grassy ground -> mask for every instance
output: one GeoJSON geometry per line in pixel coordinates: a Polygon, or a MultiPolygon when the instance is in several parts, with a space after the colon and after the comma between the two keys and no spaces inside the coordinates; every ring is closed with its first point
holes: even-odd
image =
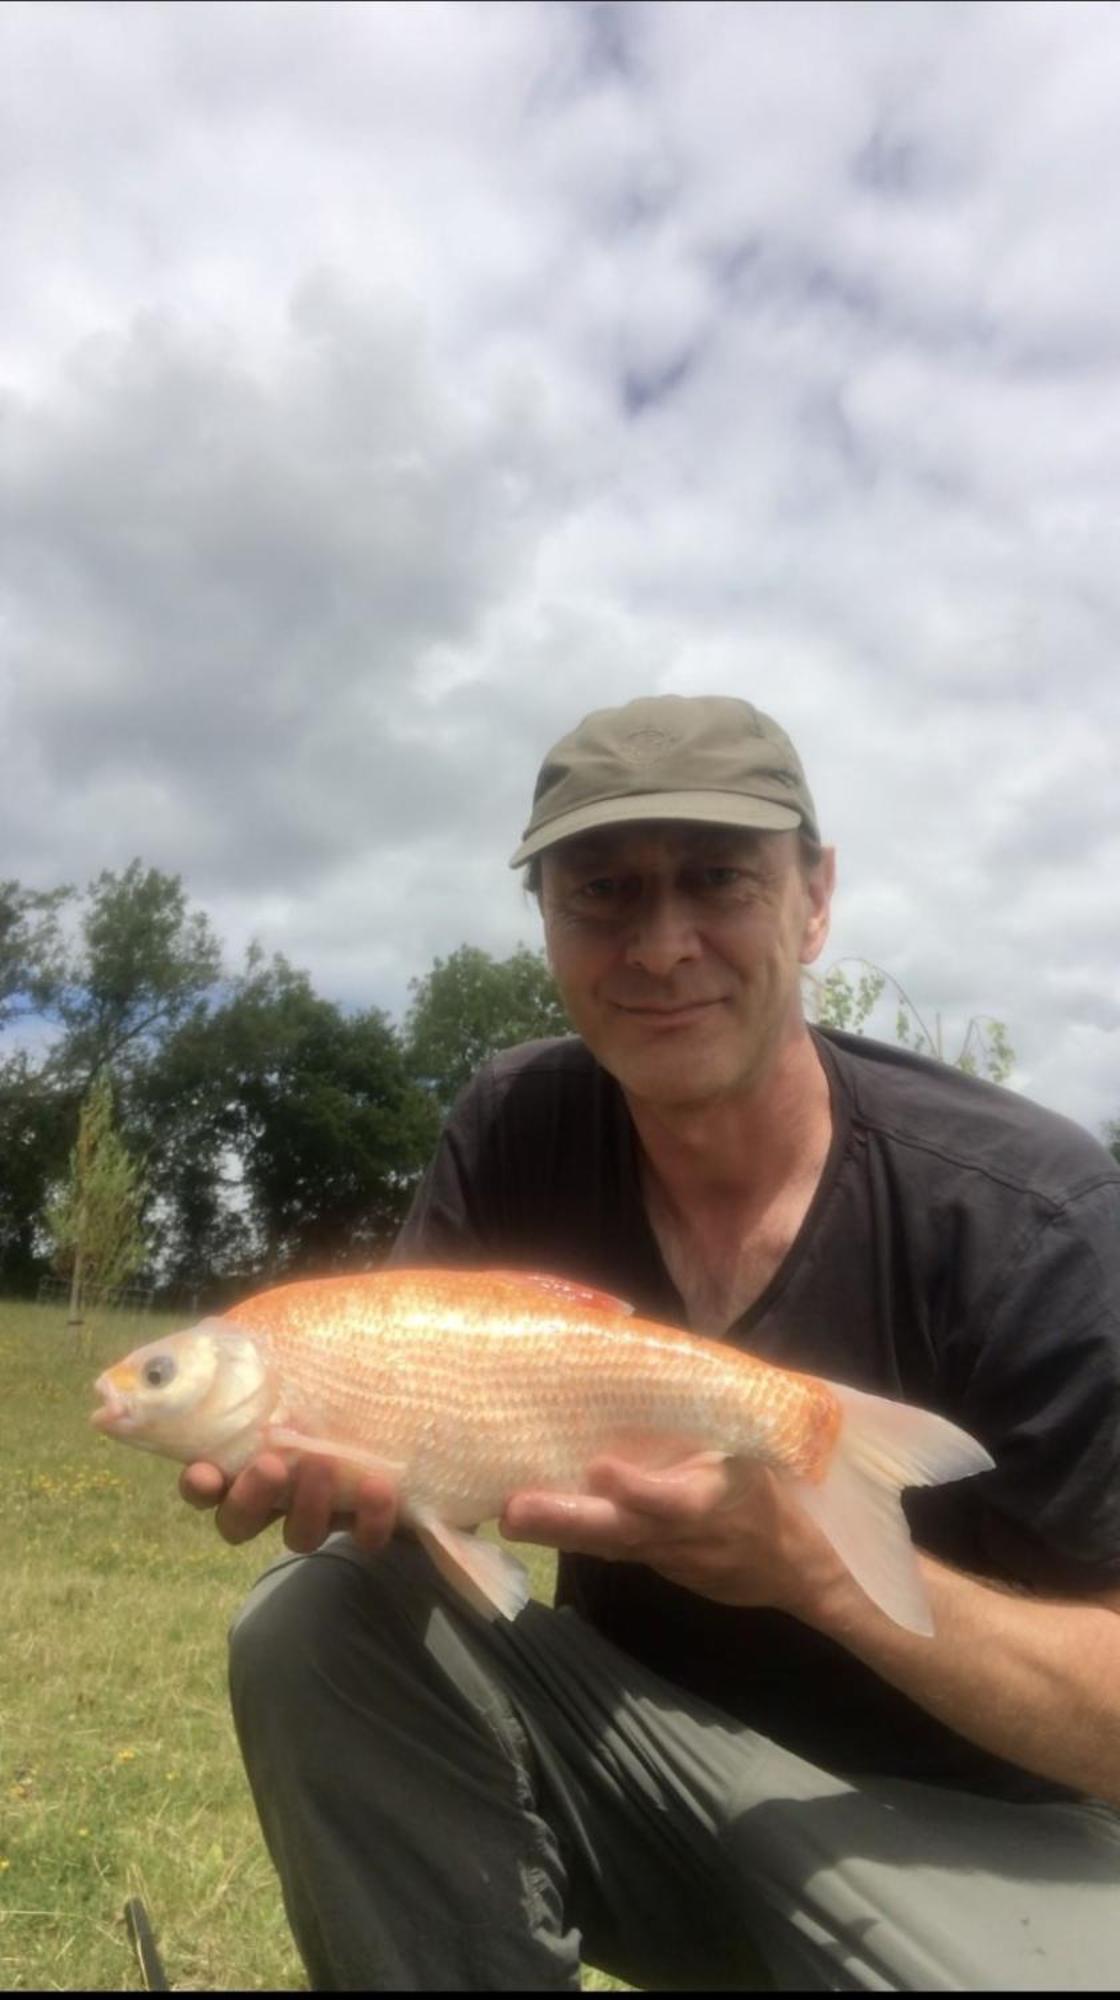
{"type": "MultiPolygon", "coordinates": [[[[67,1331],[63,1309],[0,1303],[0,1504],[6,1644],[0,1653],[0,1989],[9,1990],[139,1989],[142,1982],[121,1917],[126,1898],[138,1896],[149,1910],[172,1987],[197,1990],[297,1989],[306,1987],[243,1775],[225,1697],[225,1628],[250,1582],[280,1546],[276,1529],[248,1549],[231,1549],[177,1497],[175,1467],[102,1438],[88,1426],[92,1380],[107,1362],[157,1332],[161,1322],[107,1314],[89,1337],[67,1331]]],[[[550,1559],[526,1550],[540,1596],[551,1591],[550,1559]]],[[[589,1970],[584,1985],[604,1989],[616,1983],[589,1970]]]]}

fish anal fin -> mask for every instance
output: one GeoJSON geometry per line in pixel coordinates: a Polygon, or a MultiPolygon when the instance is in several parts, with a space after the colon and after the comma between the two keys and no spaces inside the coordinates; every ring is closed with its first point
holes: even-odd
{"type": "Polygon", "coordinates": [[[407,1510],[407,1518],[437,1570],[468,1604],[491,1622],[499,1615],[512,1620],[524,1607],[530,1596],[527,1572],[517,1559],[496,1545],[446,1523],[430,1508],[415,1504],[407,1510]]]}

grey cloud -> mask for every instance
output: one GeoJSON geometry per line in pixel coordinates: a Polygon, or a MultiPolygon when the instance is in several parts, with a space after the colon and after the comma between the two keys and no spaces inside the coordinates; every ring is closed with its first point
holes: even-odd
{"type": "Polygon", "coordinates": [[[404,1000],[409,976],[466,938],[500,950],[536,933],[507,861],[544,747],[585,710],[656,688],[747,693],[792,728],[842,859],[833,948],[885,962],[948,1027],[984,1010],[1007,1017],[1029,1083],[1089,1120],[1120,1108],[1109,911],[1116,877],[1107,745],[1116,738],[1117,331],[1107,187],[1115,180],[1114,9],[563,8],[148,7],[6,10],[0,131],[24,169],[0,178],[0,379],[6,379],[0,500],[5,648],[0,718],[14,752],[0,813],[7,870],[45,881],[144,855],[182,872],[235,944],[256,933],[352,1001],[404,1000]]]}
{"type": "MultiPolygon", "coordinates": [[[[171,793],[189,785],[218,822],[239,832],[230,857],[235,869],[296,864],[305,875],[359,829],[368,839],[422,817],[424,796],[449,789],[438,745],[405,742],[398,724],[418,659],[438,644],[465,644],[492,596],[503,588],[539,533],[531,410],[471,409],[433,380],[418,323],[367,320],[322,284],[294,313],[292,355],[278,382],[263,381],[230,355],[196,348],[166,328],[142,326],[84,361],[63,405],[10,413],[15,440],[0,510],[6,593],[24,637],[13,661],[17,690],[10,722],[37,744],[45,773],[63,788],[81,787],[90,772],[156,775],[171,793]]],[[[8,793],[6,816],[19,818],[18,788],[8,793]]]]}

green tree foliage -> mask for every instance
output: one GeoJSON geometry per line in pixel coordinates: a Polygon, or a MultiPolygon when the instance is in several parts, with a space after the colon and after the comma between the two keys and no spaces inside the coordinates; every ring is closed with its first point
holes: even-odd
{"type": "Polygon", "coordinates": [[[13,1292],[30,1293],[49,1267],[50,1245],[42,1222],[52,1188],[66,1170],[67,1155],[74,1135],[74,1108],[58,1093],[46,1087],[25,1051],[0,1064],[0,1285],[13,1292]]]}
{"type": "Polygon", "coordinates": [[[412,1074],[429,1090],[443,1113],[478,1067],[497,1051],[526,1040],[567,1033],[568,1023],[544,955],[522,946],[503,962],[476,947],[462,945],[445,960],[437,958],[429,974],[409,984],[414,997],[406,1020],[404,1034],[406,1058],[412,1074]]]}
{"type": "Polygon", "coordinates": [[[222,953],[204,912],[189,909],[181,878],[144,868],[137,858],[120,874],[105,870],[90,884],[81,923],[81,943],[56,969],[43,1009],[57,1019],[62,1031],[51,1060],[57,1077],[79,1082],[83,1092],[102,1067],[111,1066],[118,1078],[129,1079],[220,979],[222,953]]]}
{"type": "Polygon", "coordinates": [[[842,963],[831,968],[824,978],[806,972],[812,1016],[819,1025],[859,1035],[889,985],[896,1001],[895,1038],[902,1045],[947,1063],[970,1075],[982,1074],[995,1083],[1004,1083],[1013,1068],[1015,1056],[1004,1022],[983,1015],[971,1018],[955,1054],[947,1053],[939,1014],[932,1033],[902,985],[894,976],[868,961],[861,959],[849,961],[861,968],[858,981],[842,969],[842,963]]]}
{"type": "Polygon", "coordinates": [[[1120,1118],[1108,1123],[1104,1129],[1104,1143],[1114,1159],[1120,1165],[1120,1118]]]}
{"type": "Polygon", "coordinates": [[[407,1073],[399,1043],[387,1018],[376,1009],[349,1015],[315,994],[307,977],[278,956],[268,963],[255,951],[227,1001],[207,1017],[198,1011],[169,1042],[144,1091],[153,1172],[166,1214],[168,1258],[176,1276],[200,1283],[217,1269],[265,1272],[276,1278],[306,1271],[368,1265],[388,1249],[434,1142],[437,1124],[432,1106],[407,1073]]]}
{"type": "Polygon", "coordinates": [[[71,1322],[79,1320],[83,1304],[102,1299],[128,1280],[144,1261],[145,1245],[140,1219],[143,1196],[142,1180],[114,1125],[112,1080],[107,1070],[101,1070],[82,1104],[68,1182],[48,1208],[45,1221],[55,1242],[57,1266],[71,1277],[71,1322]]]}
{"type": "Polygon", "coordinates": [[[72,893],[67,887],[42,893],[22,889],[17,881],[0,881],[0,1028],[18,1014],[39,1011],[57,987],[62,965],[62,947],[59,926],[59,910],[72,893]]]}
{"type": "Polygon", "coordinates": [[[0,1276],[5,1284],[26,1291],[49,1267],[50,1244],[44,1217],[49,1188],[65,1179],[83,1099],[99,1073],[111,1065],[119,1090],[119,1111],[126,1140],[132,1123],[135,1083],[165,1039],[214,986],[220,972],[220,950],[203,913],[189,910],[181,879],[142,867],[138,859],[119,875],[106,870],[89,886],[67,936],[63,921],[73,890],[27,891],[14,882],[0,883],[0,1028],[18,1014],[34,1014],[50,1039],[45,1053],[34,1060],[26,1049],[0,1062],[0,1276]]]}

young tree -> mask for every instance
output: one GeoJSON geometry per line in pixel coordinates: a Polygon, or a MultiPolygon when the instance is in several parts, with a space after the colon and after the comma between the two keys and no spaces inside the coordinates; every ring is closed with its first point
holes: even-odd
{"type": "Polygon", "coordinates": [[[497,961],[480,948],[462,945],[446,960],[436,959],[427,977],[411,981],[412,1003],[403,1029],[406,1057],[411,1073],[431,1091],[441,1111],[448,1110],[457,1093],[484,1061],[499,1050],[525,1040],[565,1034],[569,1025],[544,955],[522,946],[504,961],[497,961]]]}
{"type": "Polygon", "coordinates": [[[895,1038],[901,1045],[936,1058],[972,1075],[984,1074],[995,1083],[1004,1083],[1013,1068],[1015,1056],[1003,1022],[988,1016],[972,1016],[956,1053],[950,1056],[945,1047],[939,1013],[932,1033],[898,979],[867,959],[851,960],[862,969],[857,983],[837,964],[822,978],[806,971],[814,1020],[820,1025],[859,1035],[889,984],[896,998],[895,1038]]]}
{"type": "Polygon", "coordinates": [[[145,1259],[145,1242],[139,1225],[143,1191],[139,1174],[114,1127],[112,1081],[104,1069],[95,1078],[82,1105],[68,1183],[48,1209],[47,1221],[56,1242],[59,1265],[70,1273],[70,1324],[81,1324],[83,1303],[104,1297],[125,1282],[145,1259]]]}

